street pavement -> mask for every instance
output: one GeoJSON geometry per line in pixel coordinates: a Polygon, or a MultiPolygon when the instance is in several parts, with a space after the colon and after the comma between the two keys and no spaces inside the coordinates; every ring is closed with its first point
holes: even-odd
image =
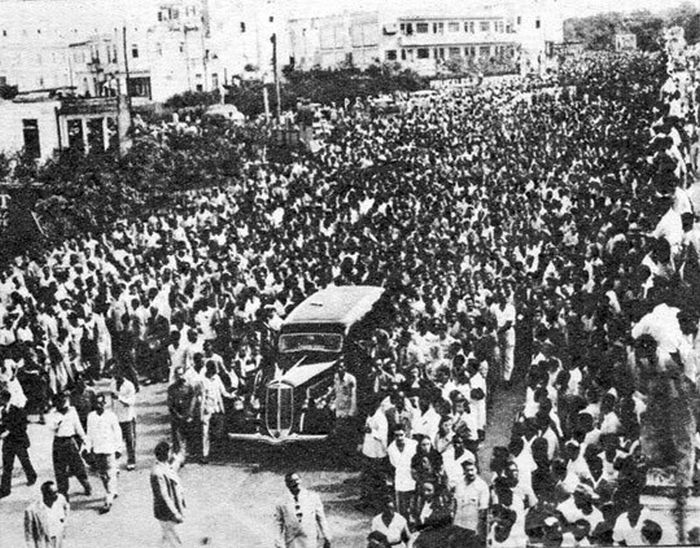
{"type": "MultiPolygon", "coordinates": [[[[299,471],[305,486],[317,491],[322,498],[336,547],[363,547],[372,517],[356,509],[359,493],[359,473],[349,470],[318,444],[274,447],[228,441],[207,466],[189,462],[181,471],[187,507],[184,526],[185,546],[198,546],[240,548],[272,548],[274,503],[285,494],[284,473],[293,470],[299,471]]],[[[98,515],[104,493],[100,479],[91,474],[93,496],[85,497],[76,479],[71,479],[71,513],[68,520],[66,548],[137,548],[159,546],[160,527],[153,517],[149,475],[153,460],[152,452],[158,440],[169,439],[164,385],[143,387],[138,395],[137,444],[137,467],[135,471],[126,471],[123,456],[120,463],[119,494],[110,513],[98,515]]],[[[0,501],[0,548],[18,548],[23,545],[23,512],[27,505],[38,497],[40,482],[54,479],[51,464],[51,435],[46,426],[31,423],[29,430],[31,440],[30,455],[39,476],[36,486],[28,487],[19,463],[15,463],[12,495],[0,501]]],[[[520,389],[497,396],[480,459],[484,466],[484,479],[489,480],[488,464],[493,446],[506,444],[515,409],[522,398],[520,389]]]]}

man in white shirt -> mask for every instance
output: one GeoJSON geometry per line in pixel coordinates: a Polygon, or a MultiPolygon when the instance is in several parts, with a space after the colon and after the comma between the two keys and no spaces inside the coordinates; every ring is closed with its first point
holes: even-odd
{"type": "Polygon", "coordinates": [[[411,473],[411,462],[418,445],[416,441],[406,437],[406,432],[403,426],[397,425],[394,430],[394,440],[389,446],[387,450],[389,460],[394,469],[394,486],[397,502],[397,509],[400,514],[408,520],[410,513],[410,503],[415,491],[415,482],[411,473]]]}
{"type": "Polygon", "coordinates": [[[354,376],[347,372],[347,368],[342,359],[337,366],[337,371],[334,377],[334,383],[333,390],[335,405],[335,414],[338,419],[346,419],[355,417],[357,414],[357,393],[356,395],[357,382],[354,376]]]}
{"type": "Polygon", "coordinates": [[[41,490],[41,499],[34,502],[27,507],[24,514],[24,531],[27,548],[59,548],[63,545],[66,523],[69,510],[69,506],[64,496],[60,494],[52,481],[42,483],[41,490]]]}
{"type": "Polygon", "coordinates": [[[87,444],[94,456],[95,465],[98,470],[106,492],[105,503],[100,512],[105,513],[110,511],[117,489],[117,468],[116,461],[119,457],[122,439],[122,434],[117,417],[112,411],[105,409],[106,399],[105,394],[99,394],[95,401],[95,410],[88,415],[87,422],[87,444]]]}
{"type": "Polygon", "coordinates": [[[438,434],[441,417],[435,410],[433,406],[427,398],[420,398],[418,404],[419,412],[415,413],[413,417],[413,422],[412,433],[414,438],[428,437],[433,442],[438,434]]]}
{"type": "Polygon", "coordinates": [[[410,536],[407,522],[405,518],[396,512],[395,503],[390,496],[385,501],[385,506],[383,511],[372,519],[370,533],[368,537],[368,548],[384,548],[388,546],[404,547],[409,542],[410,536]]]}
{"type": "Polygon", "coordinates": [[[498,341],[502,365],[502,369],[503,381],[510,387],[512,373],[514,366],[515,334],[515,324],[516,314],[514,305],[507,301],[505,296],[501,295],[499,298],[499,303],[495,310],[497,325],[498,341]]]}
{"type": "Polygon", "coordinates": [[[475,462],[471,459],[464,459],[462,464],[464,475],[464,481],[459,483],[456,488],[454,497],[455,509],[454,524],[465,538],[472,538],[474,533],[484,540],[486,533],[486,518],[489,501],[489,488],[485,481],[478,476],[475,462]]]}
{"type": "Polygon", "coordinates": [[[130,471],[135,469],[136,417],[136,390],[134,384],[124,377],[124,372],[118,367],[110,387],[114,404],[114,409],[122,434],[122,438],[126,449],[127,457],[127,464],[126,468],[130,471]]]}
{"type": "Polygon", "coordinates": [[[377,508],[377,496],[385,487],[385,474],[388,468],[387,450],[388,438],[388,422],[384,411],[380,405],[375,413],[367,417],[365,424],[362,452],[365,458],[364,468],[362,480],[362,500],[365,505],[377,508]]]}
{"type": "Polygon", "coordinates": [[[85,466],[79,452],[79,443],[84,443],[86,436],[78,415],[76,409],[69,405],[69,401],[65,394],[59,393],[55,400],[56,411],[48,422],[54,432],[53,449],[53,466],[58,492],[64,496],[68,495],[69,479],[72,474],[79,480],[85,491],[86,496],[91,495],[91,487],[89,483],[85,466]]]}
{"type": "Polygon", "coordinates": [[[355,420],[357,413],[357,382],[355,376],[347,372],[347,368],[342,358],[341,358],[337,365],[337,371],[334,376],[333,392],[335,413],[337,419],[336,426],[336,433],[339,444],[339,448],[347,457],[351,457],[356,450],[356,444],[354,441],[354,435],[357,431],[358,425],[355,420]]]}
{"type": "Polygon", "coordinates": [[[637,546],[645,544],[642,534],[642,528],[645,521],[650,518],[651,513],[642,505],[637,501],[631,505],[628,511],[621,514],[616,521],[613,530],[613,540],[617,546],[637,546]]]}
{"type": "Polygon", "coordinates": [[[597,499],[597,495],[589,485],[585,484],[579,484],[576,488],[573,495],[557,506],[557,511],[560,512],[564,519],[569,525],[573,525],[577,520],[582,519],[587,521],[590,525],[590,530],[594,531],[599,524],[604,521],[602,513],[592,503],[593,499],[597,499]]]}

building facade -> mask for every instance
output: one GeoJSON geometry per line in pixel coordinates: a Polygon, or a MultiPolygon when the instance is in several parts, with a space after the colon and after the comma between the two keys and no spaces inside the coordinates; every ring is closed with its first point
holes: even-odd
{"type": "Polygon", "coordinates": [[[201,0],[119,0],[115,2],[72,0],[0,0],[4,16],[0,22],[0,75],[8,85],[15,85],[23,92],[56,88],[70,88],[82,96],[110,95],[128,89],[135,99],[162,101],[175,93],[186,91],[209,91],[212,87],[206,43],[205,9],[201,0]]]}
{"type": "Polygon", "coordinates": [[[563,20],[556,0],[527,0],[522,2],[458,3],[446,0],[430,3],[408,1],[366,5],[361,12],[350,6],[336,13],[317,14],[313,12],[290,16],[288,23],[288,42],[290,62],[303,71],[316,66],[331,68],[344,63],[364,68],[370,65],[385,62],[397,63],[425,75],[439,74],[451,65],[478,66],[488,62],[530,70],[542,68],[551,48],[547,45],[563,42],[563,20]]]}

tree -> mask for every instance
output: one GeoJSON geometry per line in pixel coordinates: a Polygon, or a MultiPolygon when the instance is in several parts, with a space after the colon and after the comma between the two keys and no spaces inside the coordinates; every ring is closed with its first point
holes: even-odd
{"type": "Polygon", "coordinates": [[[684,3],[665,11],[663,15],[666,22],[667,26],[679,26],[683,28],[685,33],[685,38],[689,45],[700,41],[700,8],[696,5],[690,2],[684,2],[684,3]]]}

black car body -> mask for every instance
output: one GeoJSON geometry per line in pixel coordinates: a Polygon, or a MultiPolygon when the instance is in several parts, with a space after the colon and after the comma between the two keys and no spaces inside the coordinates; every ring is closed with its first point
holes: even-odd
{"type": "Polygon", "coordinates": [[[348,369],[358,380],[358,400],[362,400],[362,392],[367,391],[366,354],[362,343],[370,338],[374,329],[386,321],[391,309],[384,288],[371,286],[331,286],[312,295],[296,307],[283,322],[278,340],[276,372],[271,380],[267,381],[255,408],[247,406],[237,411],[238,416],[229,422],[229,438],[253,440],[274,444],[279,444],[297,441],[323,440],[333,433],[335,418],[330,403],[336,364],[342,358],[348,369]]]}

